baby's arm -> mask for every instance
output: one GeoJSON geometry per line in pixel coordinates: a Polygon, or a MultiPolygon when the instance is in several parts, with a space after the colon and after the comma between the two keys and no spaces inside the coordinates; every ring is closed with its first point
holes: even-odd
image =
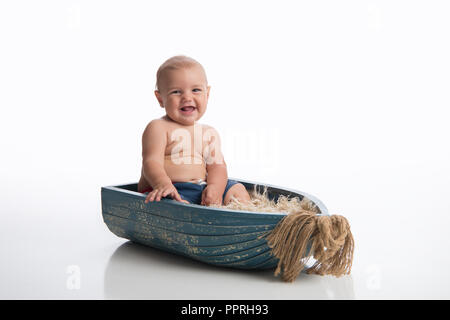
{"type": "Polygon", "coordinates": [[[173,185],[171,180],[165,171],[164,166],[164,156],[167,139],[166,130],[164,126],[164,123],[158,120],[152,120],[144,131],[142,139],[142,146],[143,168],[142,173],[144,177],[153,189],[147,196],[145,202],[156,200],[156,201],[160,201],[162,197],[170,195],[174,199],[178,201],[187,202],[182,200],[176,189],[173,185]]]}
{"type": "Polygon", "coordinates": [[[216,130],[210,127],[206,132],[205,138],[207,141],[207,150],[205,156],[207,175],[207,186],[202,195],[202,205],[217,204],[222,204],[222,198],[228,179],[227,169],[221,149],[219,133],[216,130]]]}

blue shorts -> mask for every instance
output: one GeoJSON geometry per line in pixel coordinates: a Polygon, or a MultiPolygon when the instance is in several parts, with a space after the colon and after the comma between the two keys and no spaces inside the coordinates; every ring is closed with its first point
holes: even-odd
{"type": "MultiPolygon", "coordinates": [[[[202,194],[203,191],[208,184],[198,184],[190,182],[177,182],[173,184],[177,190],[182,199],[186,200],[190,203],[195,204],[201,204],[202,194]]],[[[227,184],[224,191],[222,200],[224,201],[225,196],[229,189],[234,185],[238,183],[237,181],[228,179],[227,184]]]]}

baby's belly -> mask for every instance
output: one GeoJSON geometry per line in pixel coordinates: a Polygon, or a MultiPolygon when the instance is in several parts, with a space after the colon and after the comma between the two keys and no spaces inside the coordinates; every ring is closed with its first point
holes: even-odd
{"type": "Polygon", "coordinates": [[[198,164],[194,163],[194,161],[191,161],[191,164],[181,163],[177,164],[173,163],[169,158],[165,162],[164,167],[167,174],[172,181],[173,182],[182,182],[195,181],[201,179],[206,181],[206,167],[204,163],[198,164]]]}

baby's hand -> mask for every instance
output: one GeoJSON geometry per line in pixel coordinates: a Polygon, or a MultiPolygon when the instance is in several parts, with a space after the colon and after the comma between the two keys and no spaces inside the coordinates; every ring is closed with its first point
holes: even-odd
{"type": "Polygon", "coordinates": [[[163,184],[155,186],[155,187],[147,196],[144,203],[148,203],[150,201],[155,201],[153,200],[159,201],[164,197],[170,195],[174,200],[179,201],[185,203],[190,203],[187,201],[182,199],[175,187],[172,183],[163,183],[163,184]]]}
{"type": "Polygon", "coordinates": [[[219,192],[219,191],[214,185],[208,184],[205,188],[202,193],[202,198],[201,205],[205,205],[207,206],[213,204],[218,205],[222,205],[222,196],[219,192]]]}

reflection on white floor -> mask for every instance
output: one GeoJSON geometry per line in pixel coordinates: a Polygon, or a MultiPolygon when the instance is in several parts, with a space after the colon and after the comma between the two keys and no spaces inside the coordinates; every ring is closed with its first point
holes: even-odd
{"type": "Polygon", "coordinates": [[[273,270],[265,270],[251,271],[212,266],[183,257],[131,242],[126,242],[117,248],[109,260],[105,271],[104,284],[104,294],[107,299],[248,299],[354,299],[353,281],[351,276],[345,276],[338,278],[327,276],[322,277],[303,274],[293,283],[285,283],[273,276],[273,270]]]}

